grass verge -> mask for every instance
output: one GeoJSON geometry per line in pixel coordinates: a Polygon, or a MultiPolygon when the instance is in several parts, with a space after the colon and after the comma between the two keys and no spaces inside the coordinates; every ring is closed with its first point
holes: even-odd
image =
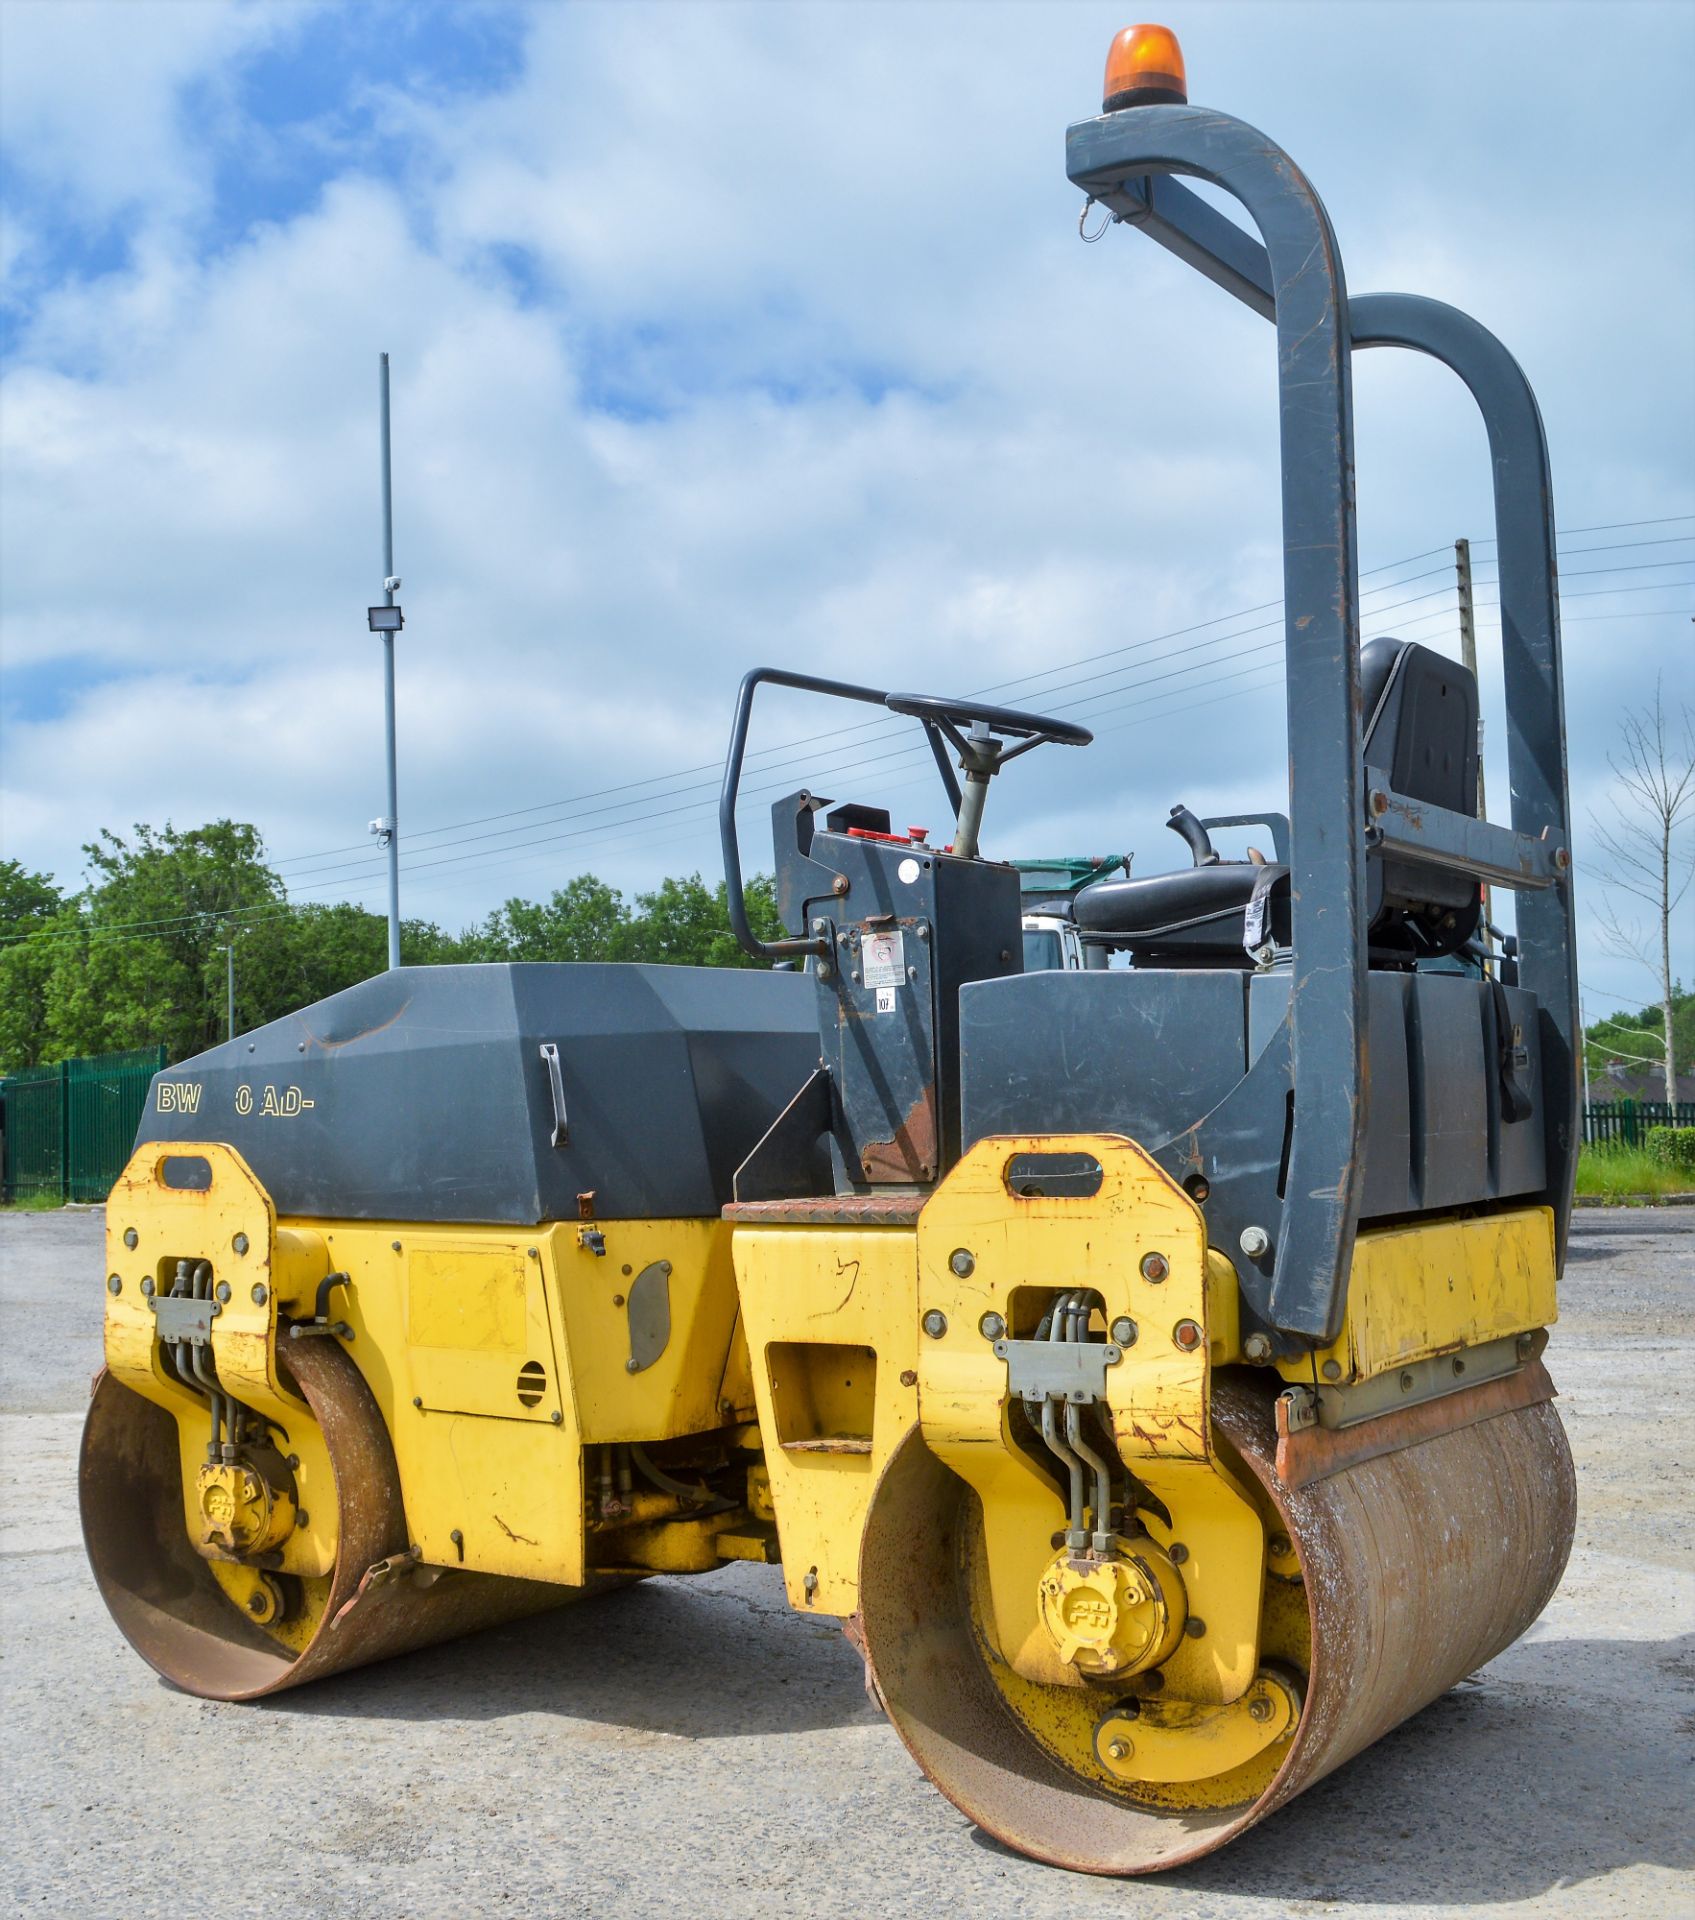
{"type": "Polygon", "coordinates": [[[1617,1202],[1684,1191],[1691,1185],[1689,1173],[1652,1158],[1644,1149],[1619,1146],[1583,1148],[1577,1168],[1576,1193],[1617,1202]]]}

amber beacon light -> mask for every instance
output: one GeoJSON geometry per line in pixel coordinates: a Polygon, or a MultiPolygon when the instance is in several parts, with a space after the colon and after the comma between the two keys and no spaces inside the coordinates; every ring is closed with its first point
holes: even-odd
{"type": "Polygon", "coordinates": [[[1168,28],[1150,23],[1128,26],[1115,37],[1106,62],[1103,113],[1112,113],[1126,108],[1154,104],[1186,104],[1188,98],[1184,60],[1177,38],[1168,28]]]}

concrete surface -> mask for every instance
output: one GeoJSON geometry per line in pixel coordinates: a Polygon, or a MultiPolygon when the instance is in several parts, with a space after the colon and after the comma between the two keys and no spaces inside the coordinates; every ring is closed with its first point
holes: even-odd
{"type": "Polygon", "coordinates": [[[127,1649],[94,1592],[78,1541],[73,1471],[82,1403],[100,1353],[100,1217],[0,1214],[0,1655],[4,1656],[3,1879],[19,1913],[95,1915],[826,1915],[1210,1916],[1447,1914],[1664,1915],[1695,1913],[1691,1788],[1695,1522],[1689,1498],[1695,1213],[1584,1213],[1576,1222],[1562,1318],[1550,1355],[1580,1471],[1578,1545],[1563,1589],[1526,1641],[1221,1855],[1157,1881],[1105,1882],[1035,1866],[983,1839],[924,1782],[863,1692],[858,1661],[836,1631],[788,1612],[773,1568],[645,1585],[562,1613],[321,1683],[261,1707],[209,1705],[172,1692],[127,1649]]]}

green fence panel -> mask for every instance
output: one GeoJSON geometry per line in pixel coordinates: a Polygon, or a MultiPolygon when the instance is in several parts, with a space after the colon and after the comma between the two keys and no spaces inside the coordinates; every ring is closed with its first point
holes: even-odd
{"type": "Polygon", "coordinates": [[[1626,1098],[1615,1102],[1592,1104],[1584,1108],[1583,1135],[1586,1145],[1638,1147],[1644,1143],[1647,1130],[1653,1127],[1695,1127],[1695,1102],[1657,1102],[1637,1101],[1626,1098]]]}
{"type": "Polygon", "coordinates": [[[129,1158],[153,1076],[165,1065],[165,1048],[157,1047],[63,1061],[0,1079],[0,1123],[4,1130],[4,1189],[7,1199],[46,1197],[85,1202],[102,1201],[129,1158]]]}

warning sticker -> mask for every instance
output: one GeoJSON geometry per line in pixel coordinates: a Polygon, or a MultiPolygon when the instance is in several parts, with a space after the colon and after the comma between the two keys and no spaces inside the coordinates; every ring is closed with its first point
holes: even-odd
{"type": "Polygon", "coordinates": [[[896,989],[889,987],[881,987],[876,990],[876,1009],[879,1014],[892,1013],[896,1011],[896,989]]]}
{"type": "Polygon", "coordinates": [[[906,984],[906,965],[904,957],[904,937],[901,931],[867,932],[863,944],[863,982],[868,987],[896,987],[906,984]]]}

